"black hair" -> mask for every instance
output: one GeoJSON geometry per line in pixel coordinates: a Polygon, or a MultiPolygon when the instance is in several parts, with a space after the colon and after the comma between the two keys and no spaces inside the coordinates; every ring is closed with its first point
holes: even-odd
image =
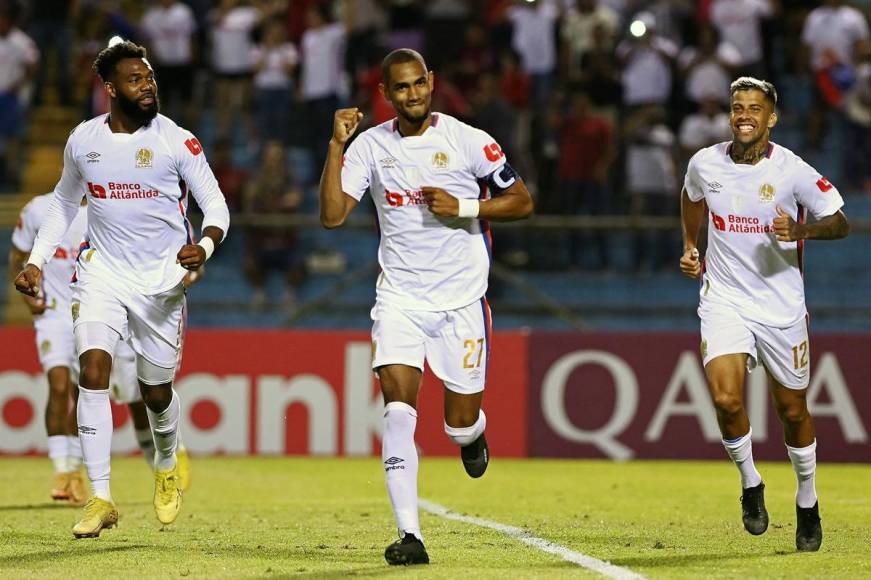
{"type": "Polygon", "coordinates": [[[145,48],[130,41],[125,40],[109,46],[101,51],[97,56],[92,66],[93,70],[101,77],[104,82],[108,82],[117,65],[121,60],[129,58],[137,58],[146,59],[147,52],[145,48]]]}
{"type": "Polygon", "coordinates": [[[730,84],[730,98],[738,91],[749,90],[757,90],[763,93],[768,101],[772,104],[773,107],[777,105],[778,96],[775,87],[771,82],[747,76],[744,76],[737,79],[730,84]]]}
{"type": "Polygon", "coordinates": [[[413,49],[401,48],[390,52],[382,61],[381,67],[382,71],[382,81],[386,85],[388,84],[390,72],[390,67],[395,64],[401,64],[409,62],[419,62],[423,67],[425,71],[428,70],[426,64],[422,55],[413,49]]]}

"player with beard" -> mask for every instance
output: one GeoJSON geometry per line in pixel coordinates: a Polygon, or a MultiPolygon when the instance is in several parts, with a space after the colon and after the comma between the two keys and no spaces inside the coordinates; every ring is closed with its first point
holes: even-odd
{"type": "Polygon", "coordinates": [[[484,433],[486,421],[481,405],[489,357],[491,329],[490,310],[485,298],[491,254],[488,222],[524,219],[533,212],[533,202],[523,181],[507,163],[503,151],[491,136],[444,114],[430,111],[434,80],[421,55],[410,49],[398,49],[383,59],[381,93],[392,104],[397,117],[361,133],[343,156],[344,148],[363,116],[356,108],[338,110],[320,185],[320,217],[326,228],[340,227],[368,189],[375,203],[381,234],[378,256],[381,270],[376,286],[376,302],[372,310],[372,366],[378,376],[385,403],[382,453],[387,488],[401,538],[387,547],[385,557],[389,564],[421,564],[429,562],[419,525],[417,487],[418,457],[414,439],[417,417],[417,397],[425,361],[444,385],[444,430],[459,447],[463,464],[470,477],[481,477],[488,466],[489,453],[484,433]]]}
{"type": "Polygon", "coordinates": [[[739,470],[743,492],[741,499],[744,528],[754,536],[766,532],[769,520],[764,501],[764,484],[753,462],[750,424],[744,405],[745,373],[761,363],[783,428],[785,444],[797,478],[796,509],[796,548],[801,551],[817,551],[823,542],[815,484],[816,444],[814,424],[805,402],[810,373],[807,310],[805,305],[802,272],[803,243],[809,239],[831,240],[845,237],[850,232],[837,188],[790,150],[769,141],[769,132],[777,124],[777,94],[772,83],[744,76],[731,83],[731,140],[700,150],[690,160],[681,197],[684,252],[679,265],[684,274],[701,280],[699,314],[701,321],[701,353],[725,449],[739,470]],[[709,215],[706,258],[700,261],[697,236],[705,215],[709,215]],[[808,209],[817,220],[813,224],[804,223],[808,209]]]}
{"type": "Polygon", "coordinates": [[[113,425],[108,393],[113,354],[119,340],[128,339],[136,355],[136,372],[143,401],[147,407],[155,448],[155,482],[154,505],[158,520],[165,525],[175,521],[182,503],[176,454],[180,404],[172,385],[180,350],[185,304],[184,274],[201,267],[224,238],[230,221],[227,205],[196,137],[159,113],[157,84],[144,48],[116,37],[95,59],[94,68],[101,77],[110,100],[110,113],[84,122],[73,130],[65,147],[63,172],[24,269],[15,280],[17,290],[34,297],[39,292],[43,266],[50,260],[76,214],[83,196],[88,194],[86,235],[77,258],[71,308],[80,372],[77,418],[82,451],[93,495],[73,529],[74,537],[95,537],[118,522],[118,513],[110,492],[110,449],[113,425]],[[186,215],[189,190],[204,213],[201,239],[196,244],[186,215]]]}

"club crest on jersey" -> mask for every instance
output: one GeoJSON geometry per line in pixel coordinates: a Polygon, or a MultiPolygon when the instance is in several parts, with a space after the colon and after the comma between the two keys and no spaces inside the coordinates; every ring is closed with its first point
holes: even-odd
{"type": "Polygon", "coordinates": [[[151,149],[145,148],[140,148],[136,154],[136,168],[151,168],[153,163],[153,157],[154,155],[151,149]]]}
{"type": "Polygon", "coordinates": [[[759,194],[759,201],[762,203],[770,203],[774,201],[776,189],[772,184],[766,183],[760,187],[759,194]]]}
{"type": "Polygon", "coordinates": [[[73,321],[76,321],[78,319],[80,311],[80,303],[78,302],[73,302],[72,305],[72,309],[71,307],[73,321]]]}
{"type": "Polygon", "coordinates": [[[432,160],[432,165],[436,168],[440,169],[444,169],[448,167],[449,163],[449,159],[447,154],[443,152],[438,152],[433,155],[432,160]]]}
{"type": "Polygon", "coordinates": [[[43,340],[40,344],[40,350],[42,354],[42,355],[46,355],[51,349],[52,344],[50,340],[43,340]]]}

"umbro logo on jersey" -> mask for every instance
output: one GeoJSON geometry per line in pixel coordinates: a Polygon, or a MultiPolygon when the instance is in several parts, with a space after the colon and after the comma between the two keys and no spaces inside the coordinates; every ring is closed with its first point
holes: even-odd
{"type": "Polygon", "coordinates": [[[715,193],[719,193],[723,186],[718,182],[714,181],[708,183],[708,188],[710,193],[714,194],[715,193]]]}
{"type": "Polygon", "coordinates": [[[381,164],[382,168],[392,168],[396,166],[397,161],[395,158],[391,157],[387,157],[387,158],[382,159],[378,162],[381,164]]]}
{"type": "Polygon", "coordinates": [[[97,152],[92,151],[86,155],[87,161],[87,163],[98,163],[100,160],[101,154],[97,152]]]}

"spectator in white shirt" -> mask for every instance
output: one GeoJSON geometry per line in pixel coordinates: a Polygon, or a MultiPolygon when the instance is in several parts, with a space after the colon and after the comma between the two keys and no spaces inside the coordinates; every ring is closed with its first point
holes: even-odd
{"type": "Polygon", "coordinates": [[[254,133],[249,103],[254,70],[252,34],[262,18],[262,13],[257,7],[247,5],[243,0],[222,0],[219,7],[215,8],[210,15],[212,30],[212,68],[215,74],[217,126],[218,138],[228,136],[232,121],[241,116],[250,136],[254,133]]]}
{"type": "Polygon", "coordinates": [[[739,65],[741,74],[749,75],[758,78],[766,78],[766,73],[761,26],[763,20],[774,17],[779,9],[776,0],[714,0],[710,11],[711,22],[720,34],[722,40],[729,43],[739,50],[741,57],[739,65]]]}
{"type": "Polygon", "coordinates": [[[560,15],[560,8],[551,0],[518,0],[516,5],[507,10],[507,17],[513,26],[512,37],[512,46],[521,56],[522,69],[529,74],[532,80],[532,95],[534,104],[540,106],[545,103],[550,92],[556,65],[557,53],[555,27],[560,15]]]}
{"type": "Polygon", "coordinates": [[[684,48],[678,59],[680,69],[684,79],[685,93],[688,100],[697,105],[712,95],[718,95],[722,104],[728,103],[729,87],[742,59],[737,48],[725,41],[718,41],[717,31],[709,25],[702,25],[699,29],[698,45],[684,48]]]}
{"type": "Polygon", "coordinates": [[[608,48],[612,48],[620,21],[618,14],[608,7],[600,4],[598,0],[578,0],[576,4],[566,12],[560,28],[561,50],[561,61],[564,67],[564,77],[570,81],[580,80],[582,73],[581,67],[586,54],[595,48],[594,37],[594,30],[601,29],[605,33],[608,48]]]}
{"type": "Polygon", "coordinates": [[[306,105],[309,141],[314,167],[320,167],[325,156],[328,143],[332,134],[332,124],[334,112],[337,108],[343,79],[345,42],[346,32],[344,24],[331,21],[330,9],[324,5],[313,5],[307,10],[306,19],[308,27],[303,34],[301,41],[302,64],[301,92],[306,105]]]}
{"type": "Polygon", "coordinates": [[[637,36],[633,34],[619,44],[617,50],[617,55],[623,66],[622,80],[623,88],[623,102],[626,107],[636,107],[644,105],[666,105],[670,98],[672,89],[672,68],[679,49],[672,41],[657,35],[656,22],[652,14],[642,12],[637,15],[633,22],[637,36]]]}
{"type": "Polygon", "coordinates": [[[255,47],[253,55],[256,73],[254,79],[256,113],[259,142],[274,140],[285,144],[287,138],[289,113],[294,104],[293,87],[293,74],[299,62],[298,52],[293,44],[286,39],[286,24],[282,21],[277,19],[269,22],[265,27],[262,44],[255,47]]]}
{"type": "Polygon", "coordinates": [[[715,91],[700,101],[699,111],[688,115],[682,120],[679,131],[679,139],[684,161],[688,161],[691,156],[701,149],[731,139],[729,116],[724,110],[720,93],[715,91]]]}
{"type": "Polygon", "coordinates": [[[5,175],[1,181],[16,185],[18,181],[21,162],[19,149],[22,120],[26,117],[26,105],[23,95],[24,90],[35,73],[39,59],[39,51],[32,39],[15,25],[17,10],[3,5],[0,9],[0,150],[4,157],[5,175]]]}
{"type": "Polygon", "coordinates": [[[194,37],[197,27],[193,12],[190,7],[176,0],[161,0],[158,4],[148,9],[142,20],[141,26],[150,47],[149,59],[153,66],[160,86],[161,107],[167,115],[180,120],[183,126],[190,128],[193,117],[192,99],[194,75],[194,37]]]}
{"type": "Polygon", "coordinates": [[[841,111],[845,96],[855,81],[855,63],[857,56],[863,54],[869,44],[869,27],[863,13],[839,0],[824,0],[823,4],[809,13],[805,22],[801,37],[804,48],[807,52],[815,81],[815,105],[808,124],[808,145],[814,149],[820,146],[823,133],[823,118],[829,110],[841,111]]]}

